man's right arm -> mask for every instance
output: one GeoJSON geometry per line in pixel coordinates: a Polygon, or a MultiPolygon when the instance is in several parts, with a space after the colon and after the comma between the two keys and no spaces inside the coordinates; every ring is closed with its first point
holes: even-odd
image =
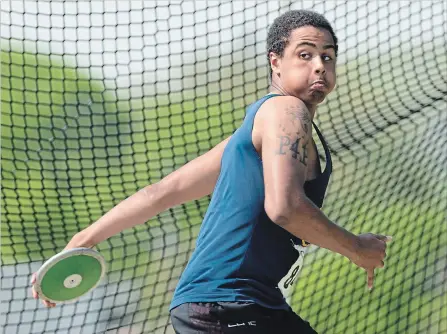
{"type": "MultiPolygon", "coordinates": [[[[226,146],[231,137],[230,136],[209,151],[194,159],[156,183],[145,187],[118,204],[91,225],[74,235],[64,249],[69,249],[79,247],[92,247],[101,242],[124,230],[146,222],[150,218],[171,207],[211,194],[217,181],[220,170],[222,156],[226,146]]],[[[32,278],[32,294],[35,299],[39,298],[34,286],[36,279],[35,273],[32,278]]],[[[43,304],[47,307],[55,307],[56,304],[42,299],[43,304]]]]}
{"type": "Polygon", "coordinates": [[[222,156],[230,136],[209,151],[189,162],[177,170],[171,173],[158,182],[144,187],[134,194],[116,205],[91,225],[76,234],[67,245],[66,249],[74,247],[91,247],[119,233],[124,230],[146,222],[151,218],[171,207],[201,198],[212,193],[216,183],[220,170],[222,156]]]}
{"type": "Polygon", "coordinates": [[[358,265],[370,271],[377,267],[382,267],[385,254],[385,237],[370,234],[357,236],[329,220],[321,210],[305,195],[304,186],[307,170],[307,151],[311,141],[312,122],[310,114],[303,102],[296,98],[288,96],[271,100],[262,116],[262,137],[261,141],[265,188],[265,209],[267,214],[272,221],[299,238],[316,245],[338,253],[345,256],[358,265]]]}

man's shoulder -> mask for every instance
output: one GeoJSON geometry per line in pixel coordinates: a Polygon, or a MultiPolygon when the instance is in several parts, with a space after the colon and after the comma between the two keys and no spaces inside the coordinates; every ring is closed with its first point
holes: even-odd
{"type": "Polygon", "coordinates": [[[308,114],[309,112],[307,107],[303,101],[297,97],[285,95],[278,95],[272,97],[264,102],[260,107],[258,113],[260,117],[259,118],[265,121],[271,122],[288,114],[293,113],[303,113],[308,114]]]}

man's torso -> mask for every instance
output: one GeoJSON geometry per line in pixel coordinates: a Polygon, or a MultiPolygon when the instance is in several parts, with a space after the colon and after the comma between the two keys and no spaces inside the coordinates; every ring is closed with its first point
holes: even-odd
{"type": "MultiPolygon", "coordinates": [[[[264,186],[262,162],[256,143],[256,118],[259,108],[270,96],[259,100],[248,108],[246,117],[242,125],[233,135],[226,147],[222,158],[221,171],[198,237],[195,250],[181,277],[171,304],[171,308],[186,302],[249,301],[268,308],[288,309],[288,307],[279,285],[281,283],[289,289],[292,285],[301,266],[300,261],[304,254],[306,243],[275,224],[268,217],[264,208],[264,186]]],[[[309,145],[307,181],[304,185],[306,194],[317,206],[321,207],[331,169],[326,168],[322,174],[319,168],[318,155],[314,145],[309,145]]],[[[325,154],[329,153],[325,145],[325,154]]]]}

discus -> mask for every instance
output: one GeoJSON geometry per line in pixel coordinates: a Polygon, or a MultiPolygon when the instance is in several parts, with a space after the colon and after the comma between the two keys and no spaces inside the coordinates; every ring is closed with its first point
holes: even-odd
{"type": "Polygon", "coordinates": [[[54,303],[65,303],[74,301],[85,295],[95,288],[100,282],[104,275],[106,270],[105,260],[100,253],[89,248],[74,248],[59,253],[48,259],[36,273],[36,281],[34,285],[35,289],[38,294],[40,299],[47,300],[54,303]]]}

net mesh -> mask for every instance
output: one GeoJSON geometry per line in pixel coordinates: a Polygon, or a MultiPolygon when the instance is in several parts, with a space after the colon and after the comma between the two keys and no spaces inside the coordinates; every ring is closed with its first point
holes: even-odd
{"type": "Polygon", "coordinates": [[[326,138],[333,156],[334,172],[323,211],[334,221],[356,233],[371,232],[393,235],[385,268],[378,271],[373,293],[366,292],[366,274],[340,256],[312,247],[290,300],[293,309],[321,333],[447,333],[446,283],[447,278],[446,193],[447,84],[446,7],[442,1],[400,2],[246,1],[224,2],[96,1],[91,2],[3,1],[1,11],[2,205],[1,246],[2,272],[2,322],[6,333],[174,333],[169,323],[168,306],[178,279],[193,249],[209,197],[173,208],[141,225],[126,231],[98,245],[108,264],[108,275],[98,288],[75,303],[48,310],[29,296],[29,276],[48,258],[61,250],[74,234],[99,218],[116,204],[148,184],[154,183],[230,135],[242,122],[246,106],[267,93],[268,81],[265,42],[268,25],[280,14],[290,9],[313,9],[325,15],[334,26],[339,39],[338,86],[317,111],[316,121],[326,138]]]}

